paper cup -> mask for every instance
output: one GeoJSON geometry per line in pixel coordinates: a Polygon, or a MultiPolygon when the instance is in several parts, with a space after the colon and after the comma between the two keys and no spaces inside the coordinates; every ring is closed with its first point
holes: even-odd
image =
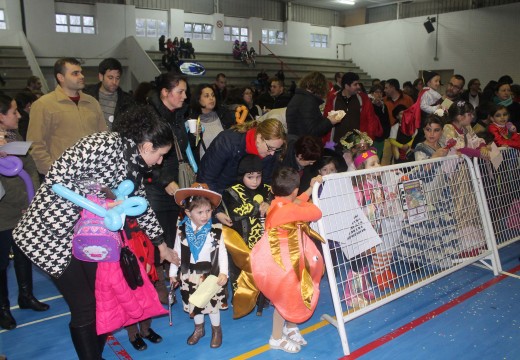
{"type": "Polygon", "coordinates": [[[197,119],[189,119],[188,122],[189,129],[191,133],[196,133],[197,127],[197,119]]]}

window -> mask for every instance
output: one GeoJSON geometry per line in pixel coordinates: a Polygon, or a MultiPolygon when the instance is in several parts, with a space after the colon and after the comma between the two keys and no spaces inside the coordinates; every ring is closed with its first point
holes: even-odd
{"type": "Polygon", "coordinates": [[[274,30],[270,29],[262,29],[262,43],[267,44],[272,44],[283,45],[285,42],[285,35],[283,31],[274,30]]]}
{"type": "Polygon", "coordinates": [[[62,14],[56,14],[56,32],[68,33],[87,34],[95,34],[95,25],[93,16],[76,15],[62,14]]]}
{"type": "Polygon", "coordinates": [[[157,38],[161,35],[167,35],[168,31],[167,30],[167,25],[166,21],[153,19],[148,19],[136,18],[136,36],[141,37],[148,37],[157,38]]]}
{"type": "Polygon", "coordinates": [[[328,36],[323,34],[311,34],[311,38],[310,45],[312,47],[316,47],[327,48],[328,38],[328,36]]]}
{"type": "Polygon", "coordinates": [[[184,36],[187,40],[187,38],[201,40],[201,39],[206,40],[213,40],[213,25],[209,24],[191,23],[184,23],[184,36]]]}
{"type": "Polygon", "coordinates": [[[224,41],[234,41],[238,39],[241,42],[245,41],[246,42],[250,41],[249,40],[248,32],[248,28],[239,27],[225,26],[224,27],[224,41]]]}
{"type": "Polygon", "coordinates": [[[3,9],[0,9],[0,29],[4,30],[7,29],[6,23],[5,20],[5,14],[3,9]]]}

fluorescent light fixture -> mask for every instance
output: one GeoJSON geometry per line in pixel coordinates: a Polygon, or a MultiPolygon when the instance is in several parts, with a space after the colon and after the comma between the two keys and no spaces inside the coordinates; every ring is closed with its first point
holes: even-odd
{"type": "Polygon", "coordinates": [[[355,0],[339,0],[340,3],[348,5],[355,5],[355,0]]]}

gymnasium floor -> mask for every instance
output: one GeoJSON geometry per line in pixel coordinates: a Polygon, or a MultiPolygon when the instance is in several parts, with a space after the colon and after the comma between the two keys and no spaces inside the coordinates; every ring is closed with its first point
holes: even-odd
{"type": "MultiPolygon", "coordinates": [[[[520,359],[520,278],[502,276],[494,277],[491,271],[475,266],[469,266],[421,289],[347,323],[346,329],[352,354],[344,359],[520,359]]],[[[151,327],[165,339],[161,344],[148,344],[148,350],[141,352],[135,351],[129,342],[125,330],[114,333],[105,349],[103,356],[106,360],[119,359],[244,359],[253,357],[257,359],[338,359],[344,357],[336,328],[319,319],[321,314],[334,314],[327,278],[323,277],[320,301],[314,316],[299,327],[309,343],[299,354],[289,354],[276,350],[269,350],[267,343],[271,327],[272,307],[265,310],[262,317],[258,317],[253,313],[239,320],[233,320],[231,309],[222,313],[224,341],[221,348],[212,350],[209,346],[211,330],[207,319],[206,335],[196,346],[187,346],[186,340],[193,330],[193,323],[182,310],[179,304],[174,305],[174,325],[170,328],[167,317],[155,319],[151,327]]],[[[51,309],[43,314],[12,306],[12,312],[19,326],[13,331],[0,330],[0,354],[6,354],[9,360],[28,359],[76,359],[68,331],[69,314],[67,306],[50,280],[38,270],[35,270],[35,295],[51,305],[51,309]]],[[[503,269],[520,275],[520,244],[516,243],[500,250],[503,269]]],[[[17,292],[14,271],[10,267],[9,272],[10,304],[16,305],[17,292]]]]}

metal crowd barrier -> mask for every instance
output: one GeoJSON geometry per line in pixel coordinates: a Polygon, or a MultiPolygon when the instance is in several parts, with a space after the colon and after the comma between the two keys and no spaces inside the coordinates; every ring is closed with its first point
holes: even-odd
{"type": "Polygon", "coordinates": [[[315,185],[313,192],[313,202],[323,211],[323,217],[314,226],[327,242],[323,247],[324,256],[334,307],[335,317],[325,313],[322,317],[338,329],[345,356],[350,353],[345,323],[462,268],[481,261],[497,275],[501,270],[497,248],[489,221],[488,213],[481,182],[485,177],[477,177],[472,160],[464,156],[451,156],[429,160],[325,176],[323,185],[315,185]]]}

